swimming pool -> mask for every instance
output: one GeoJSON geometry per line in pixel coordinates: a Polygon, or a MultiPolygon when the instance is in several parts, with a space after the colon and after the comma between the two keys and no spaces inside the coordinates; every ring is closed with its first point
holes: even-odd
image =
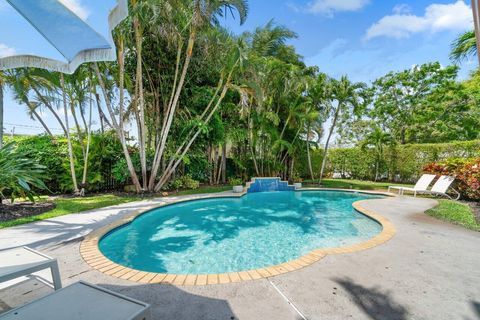
{"type": "Polygon", "coordinates": [[[130,223],[110,232],[99,240],[99,249],[104,255],[115,263],[134,269],[149,272],[179,274],[206,274],[236,272],[261,268],[286,262],[297,258],[315,249],[347,246],[359,243],[374,237],[382,231],[382,227],[379,223],[355,210],[351,205],[356,201],[381,197],[365,194],[334,191],[297,191],[295,192],[271,192],[251,193],[239,198],[216,198],[179,203],[152,210],[138,217],[130,223]]]}

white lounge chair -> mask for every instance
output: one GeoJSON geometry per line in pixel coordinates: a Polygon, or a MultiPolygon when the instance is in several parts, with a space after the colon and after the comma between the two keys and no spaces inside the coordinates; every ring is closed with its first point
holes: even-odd
{"type": "Polygon", "coordinates": [[[51,286],[56,290],[62,287],[58,266],[57,260],[25,246],[23,247],[19,247],[8,249],[0,250],[0,283],[24,276],[29,276],[36,272],[46,269],[50,269],[53,282],[52,284],[46,282],[45,279],[38,279],[51,286]]]}
{"type": "Polygon", "coordinates": [[[449,176],[441,176],[436,182],[433,186],[431,190],[423,191],[422,193],[434,195],[443,196],[453,200],[458,200],[460,197],[460,193],[451,187],[452,183],[455,181],[455,177],[449,176]],[[450,188],[457,196],[454,198],[447,194],[447,192],[450,188]]]}
{"type": "Polygon", "coordinates": [[[435,178],[436,176],[432,174],[425,174],[423,175],[422,175],[413,188],[408,187],[396,186],[389,186],[388,188],[388,192],[390,192],[392,188],[393,189],[398,190],[399,195],[403,195],[405,190],[406,191],[410,191],[414,193],[414,197],[416,197],[417,193],[426,192],[428,189],[428,187],[435,178]]]}
{"type": "Polygon", "coordinates": [[[0,320],[28,320],[32,319],[39,320],[130,320],[151,320],[151,314],[150,305],[89,283],[80,281],[50,294],[30,303],[0,315],[0,320]]]}

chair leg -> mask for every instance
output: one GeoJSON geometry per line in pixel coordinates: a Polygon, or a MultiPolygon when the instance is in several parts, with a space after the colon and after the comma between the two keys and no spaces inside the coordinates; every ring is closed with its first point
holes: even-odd
{"type": "Polygon", "coordinates": [[[61,289],[62,287],[61,279],[59,271],[58,264],[56,263],[50,267],[51,271],[54,288],[56,290],[61,289]]]}

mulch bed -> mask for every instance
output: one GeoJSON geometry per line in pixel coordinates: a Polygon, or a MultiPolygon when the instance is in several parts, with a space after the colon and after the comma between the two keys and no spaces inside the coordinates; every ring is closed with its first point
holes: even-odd
{"type": "Polygon", "coordinates": [[[51,210],[55,208],[55,204],[51,202],[42,202],[34,203],[24,202],[12,203],[14,204],[4,202],[3,204],[0,204],[0,221],[4,222],[26,217],[38,215],[51,210]]]}

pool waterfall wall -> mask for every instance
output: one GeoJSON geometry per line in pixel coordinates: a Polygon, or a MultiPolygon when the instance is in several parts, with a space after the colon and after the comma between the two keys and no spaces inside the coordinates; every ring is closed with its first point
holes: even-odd
{"type": "Polygon", "coordinates": [[[295,191],[295,187],[293,185],[289,185],[287,181],[283,181],[277,177],[272,177],[270,178],[253,178],[252,181],[247,183],[246,188],[248,193],[262,192],[281,191],[295,191]]]}

